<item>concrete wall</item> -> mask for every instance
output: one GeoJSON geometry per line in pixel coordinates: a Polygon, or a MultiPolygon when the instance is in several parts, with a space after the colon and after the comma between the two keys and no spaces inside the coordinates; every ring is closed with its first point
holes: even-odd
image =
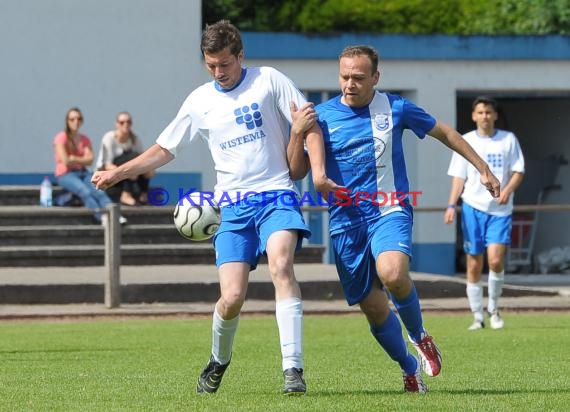
{"type": "MultiPolygon", "coordinates": [[[[190,90],[207,79],[202,65],[199,44],[201,29],[201,2],[197,0],[171,0],[167,1],[145,0],[130,1],[124,0],[16,0],[0,2],[0,48],[2,55],[0,70],[0,137],[0,174],[53,171],[52,139],[63,128],[66,110],[75,105],[82,109],[85,120],[81,131],[90,137],[97,151],[103,133],[114,128],[115,113],[122,110],[130,110],[134,119],[134,129],[147,147],[175,115],[180,105],[190,90]]],[[[166,171],[201,171],[209,167],[208,156],[188,150],[180,160],[165,167],[166,171]]]]}

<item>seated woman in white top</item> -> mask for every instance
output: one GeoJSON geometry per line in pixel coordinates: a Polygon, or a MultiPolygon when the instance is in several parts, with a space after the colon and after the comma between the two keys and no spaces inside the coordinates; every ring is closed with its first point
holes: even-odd
{"type": "MultiPolygon", "coordinates": [[[[132,159],[144,151],[141,141],[132,131],[132,116],[127,111],[121,111],[116,118],[116,129],[108,132],[103,136],[97,162],[97,170],[111,170],[132,159]]],[[[120,201],[123,205],[134,206],[138,204],[144,204],[148,203],[149,180],[154,174],[154,170],[138,176],[132,180],[125,180],[119,184],[121,186],[120,201]]]]}

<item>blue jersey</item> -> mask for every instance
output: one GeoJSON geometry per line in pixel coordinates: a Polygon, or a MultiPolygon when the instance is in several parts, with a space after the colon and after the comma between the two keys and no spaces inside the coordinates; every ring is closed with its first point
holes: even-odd
{"type": "Polygon", "coordinates": [[[340,95],[316,107],[324,137],[327,176],[340,185],[346,187],[348,191],[340,194],[329,206],[331,235],[337,233],[348,227],[354,227],[374,220],[383,215],[402,209],[402,204],[408,204],[409,185],[406,170],[402,141],[402,134],[405,129],[411,129],[419,138],[423,138],[436,125],[436,120],[422,109],[401,96],[385,93],[375,92],[374,98],[368,106],[360,108],[352,108],[342,103],[340,95]]]}

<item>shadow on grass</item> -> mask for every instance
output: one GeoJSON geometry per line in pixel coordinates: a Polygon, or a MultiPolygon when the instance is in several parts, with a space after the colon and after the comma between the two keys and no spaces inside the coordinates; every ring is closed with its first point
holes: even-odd
{"type": "Polygon", "coordinates": [[[41,349],[19,350],[0,350],[0,354],[21,354],[50,353],[77,353],[86,352],[84,353],[93,352],[124,352],[128,351],[131,352],[134,350],[131,348],[63,348],[59,349],[41,349]]]}
{"type": "Polygon", "coordinates": [[[531,394],[538,393],[551,394],[570,393],[570,388],[563,388],[555,387],[551,389],[507,389],[503,390],[493,389],[471,389],[449,390],[440,390],[436,392],[443,394],[458,395],[502,395],[531,394]]]}
{"type": "MultiPolygon", "coordinates": [[[[493,389],[471,389],[449,390],[441,389],[429,390],[428,393],[443,395],[466,395],[470,396],[485,395],[526,395],[543,393],[541,394],[551,394],[570,393],[570,388],[553,388],[551,389],[507,389],[503,390],[493,389]]],[[[325,390],[311,391],[310,396],[327,398],[325,397],[337,397],[340,395],[366,396],[389,395],[399,395],[403,394],[403,390],[361,389],[359,390],[325,390]]]]}
{"type": "Polygon", "coordinates": [[[392,390],[370,389],[350,390],[320,390],[310,391],[310,396],[321,397],[337,397],[340,395],[355,395],[353,396],[360,395],[372,396],[383,395],[400,395],[404,393],[403,390],[392,390]]]}

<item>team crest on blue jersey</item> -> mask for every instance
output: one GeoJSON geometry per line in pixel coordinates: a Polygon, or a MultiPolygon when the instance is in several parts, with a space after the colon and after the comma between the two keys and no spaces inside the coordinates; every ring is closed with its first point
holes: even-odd
{"type": "Polygon", "coordinates": [[[374,137],[374,145],[375,157],[377,161],[381,158],[384,153],[386,149],[386,143],[381,139],[377,137],[374,137]]]}
{"type": "Polygon", "coordinates": [[[249,106],[244,106],[240,108],[235,109],[234,113],[236,117],[236,123],[240,125],[245,124],[248,130],[252,130],[262,125],[262,117],[261,113],[259,109],[259,104],[254,103],[249,106]]]}
{"type": "Polygon", "coordinates": [[[387,114],[383,113],[376,113],[374,116],[374,125],[378,130],[383,131],[387,130],[389,126],[389,117],[387,114]]]}

